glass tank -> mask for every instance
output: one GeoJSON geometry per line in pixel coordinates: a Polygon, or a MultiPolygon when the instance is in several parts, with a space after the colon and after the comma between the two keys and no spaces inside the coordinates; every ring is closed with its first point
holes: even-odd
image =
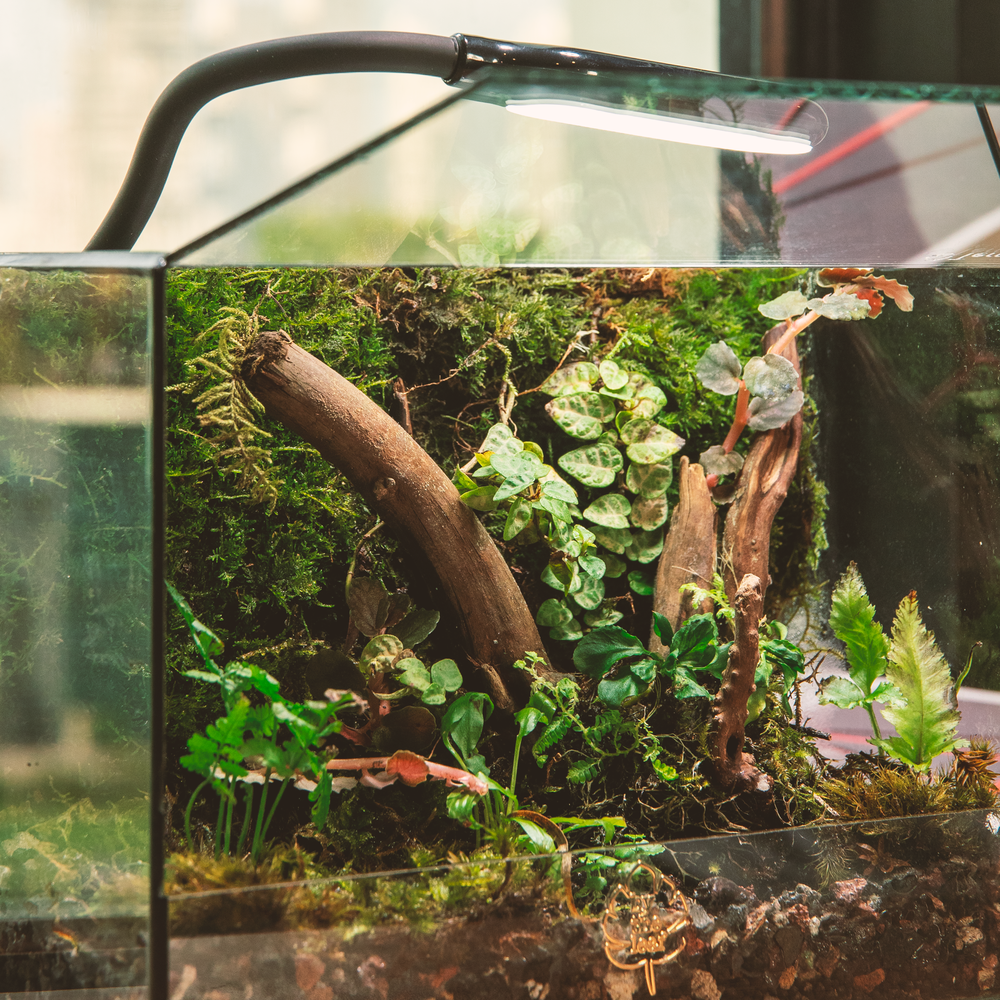
{"type": "Polygon", "coordinates": [[[341,997],[863,997],[992,995],[997,968],[997,745],[1000,698],[999,538],[1000,295],[992,263],[1000,227],[993,91],[524,71],[476,77],[443,102],[165,258],[128,253],[0,256],[0,546],[0,993],[79,989],[211,1000],[293,991],[313,1000],[341,997]]]}

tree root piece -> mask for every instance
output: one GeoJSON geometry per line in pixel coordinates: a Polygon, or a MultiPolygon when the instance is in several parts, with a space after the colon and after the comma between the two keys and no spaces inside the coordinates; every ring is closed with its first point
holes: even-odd
{"type": "MultiPolygon", "coordinates": [[[[748,573],[760,578],[762,593],[769,584],[769,546],[772,523],[785,498],[795,473],[802,436],[802,416],[799,412],[783,427],[758,434],[743,465],[724,527],[722,551],[722,569],[727,595],[733,602],[739,584],[748,573]]],[[[779,338],[786,325],[782,322],[769,331],[764,340],[765,347],[779,338]]],[[[797,348],[793,340],[782,353],[799,370],[797,348]]]]}
{"type": "Polygon", "coordinates": [[[749,695],[754,691],[754,677],[759,657],[759,622],[763,613],[763,590],[760,579],[751,573],[742,578],[736,593],[734,603],[735,640],[731,648],[721,687],[716,696],[709,742],[718,783],[726,790],[735,793],[750,791],[764,795],[770,794],[772,779],[756,767],[751,756],[743,752],[749,695]]]}
{"type": "MultiPolygon", "coordinates": [[[[465,648],[473,660],[492,665],[515,702],[525,702],[529,692],[528,675],[510,667],[529,650],[544,655],[544,647],[533,618],[506,563],[473,511],[465,505],[445,473],[397,422],[347,380],[290,340],[286,333],[263,332],[247,354],[241,373],[249,390],[263,403],[268,414],[315,446],[326,461],[341,471],[402,543],[413,543],[426,555],[454,611],[465,648]]],[[[552,679],[559,675],[541,663],[538,671],[552,679]]]]}
{"type": "MultiPolygon", "coordinates": [[[[690,463],[686,456],[680,459],[679,484],[679,502],[671,517],[669,530],[658,562],[653,599],[653,610],[665,616],[674,630],[693,613],[709,613],[713,604],[707,599],[696,608],[692,606],[690,594],[681,595],[679,587],[691,581],[706,589],[711,587],[716,558],[716,508],[710,494],[702,466],[690,463]]],[[[662,655],[668,650],[652,630],[649,647],[652,652],[662,655]]]]}

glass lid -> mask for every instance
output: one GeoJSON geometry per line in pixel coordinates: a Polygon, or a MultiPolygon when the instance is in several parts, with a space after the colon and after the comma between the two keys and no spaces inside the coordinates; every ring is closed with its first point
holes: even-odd
{"type": "Polygon", "coordinates": [[[1000,92],[981,88],[758,81],[710,74],[678,75],[517,70],[482,74],[449,98],[172,254],[171,263],[196,266],[269,264],[527,266],[877,263],[884,266],[937,264],[949,260],[983,264],[1000,245],[1000,184],[986,135],[992,135],[989,101],[1000,101],[1000,92]]]}

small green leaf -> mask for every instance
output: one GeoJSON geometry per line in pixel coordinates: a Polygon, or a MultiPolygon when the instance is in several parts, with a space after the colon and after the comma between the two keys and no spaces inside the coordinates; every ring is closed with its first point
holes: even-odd
{"type": "Polygon", "coordinates": [[[460,498],[466,505],[475,510],[486,511],[491,511],[496,509],[498,505],[494,500],[494,496],[497,490],[497,486],[486,486],[479,487],[461,494],[460,498]]]}
{"type": "Polygon", "coordinates": [[[457,690],[461,687],[463,680],[462,674],[454,660],[447,658],[435,662],[431,668],[431,678],[433,682],[441,685],[445,691],[452,692],[457,690]]]}
{"type": "Polygon", "coordinates": [[[519,825],[527,836],[535,850],[541,853],[553,853],[555,849],[555,843],[552,837],[537,824],[523,817],[513,817],[515,822],[519,825]]]}
{"type": "Polygon", "coordinates": [[[639,596],[648,596],[654,593],[655,588],[652,575],[645,571],[637,569],[629,572],[628,579],[631,591],[639,596]]]}
{"type": "Polygon", "coordinates": [[[605,387],[613,391],[619,390],[628,385],[629,379],[629,373],[621,369],[617,363],[612,360],[605,360],[600,363],[598,367],[600,376],[604,383],[605,387]]]}
{"type": "Polygon", "coordinates": [[[447,742],[453,743],[459,754],[460,763],[470,762],[482,733],[484,722],[492,714],[494,706],[488,695],[480,692],[468,692],[455,699],[442,718],[441,723],[441,731],[447,738],[447,742]]]}
{"type": "Polygon", "coordinates": [[[736,355],[726,342],[720,341],[709,347],[695,366],[695,374],[705,387],[723,395],[733,395],[738,391],[742,367],[736,355]]]}
{"type": "Polygon", "coordinates": [[[598,607],[604,599],[605,588],[603,579],[588,575],[583,575],[580,588],[572,592],[572,600],[585,610],[592,610],[598,607]]]}
{"type": "Polygon", "coordinates": [[[452,482],[461,494],[477,487],[477,483],[459,467],[452,476],[452,482]]]}
{"type": "Polygon", "coordinates": [[[566,624],[573,619],[572,613],[564,601],[554,598],[549,598],[542,603],[536,617],[536,624],[545,627],[553,627],[566,624]]]}
{"type": "Polygon", "coordinates": [[[603,626],[613,625],[623,618],[623,613],[612,607],[602,605],[600,608],[587,612],[584,616],[584,623],[592,629],[603,626]]]}
{"type": "Polygon", "coordinates": [[[821,704],[831,704],[842,709],[851,709],[866,705],[866,694],[849,678],[831,676],[820,682],[818,699],[821,704]]]}
{"type": "Polygon", "coordinates": [[[491,426],[483,443],[480,454],[490,453],[504,455],[512,455],[523,451],[523,446],[507,425],[498,423],[491,426]]]}
{"type": "Polygon", "coordinates": [[[666,523],[669,511],[665,494],[658,497],[650,498],[637,497],[632,505],[629,518],[633,526],[642,530],[650,531],[661,527],[666,523]]]}
{"type": "MultiPolygon", "coordinates": [[[[605,578],[616,578],[620,577],[625,573],[627,566],[625,561],[610,553],[600,553],[599,558],[605,563],[605,578]]],[[[622,551],[624,551],[624,545],[627,542],[623,542],[622,551]]]]}
{"type": "Polygon", "coordinates": [[[758,311],[767,318],[779,321],[793,318],[802,314],[810,305],[805,295],[796,289],[785,293],[772,301],[758,305],[758,311]]]}
{"type": "Polygon", "coordinates": [[[359,667],[366,678],[374,671],[385,671],[391,668],[392,664],[402,653],[404,648],[398,638],[392,635],[379,635],[371,639],[362,652],[359,662],[359,667]]]}
{"type": "Polygon", "coordinates": [[[861,320],[866,318],[870,311],[870,305],[868,301],[860,298],[854,294],[838,294],[834,293],[822,298],[810,299],[807,306],[825,317],[834,320],[861,320]]]}
{"type": "Polygon", "coordinates": [[[617,448],[603,443],[599,443],[580,448],[560,456],[558,460],[559,467],[588,487],[606,487],[613,483],[616,475],[623,467],[622,455],[617,448]]]}
{"type": "Polygon", "coordinates": [[[639,417],[626,424],[621,433],[621,441],[627,445],[627,455],[632,462],[647,465],[662,463],[682,448],[685,440],[669,430],[650,420],[639,417]]]}
{"type": "Polygon", "coordinates": [[[559,396],[546,404],[546,411],[559,427],[572,437],[587,439],[598,438],[604,431],[604,423],[611,420],[615,414],[614,402],[597,393],[585,392],[559,396]]]}
{"type": "Polygon", "coordinates": [[[623,554],[631,541],[631,534],[627,529],[607,528],[597,525],[594,529],[594,535],[599,544],[613,553],[623,554]]]}
{"type": "Polygon", "coordinates": [[[715,697],[704,686],[700,684],[683,668],[678,668],[673,675],[673,693],[675,698],[682,699],[699,697],[709,699],[715,697]]]}
{"type": "Polygon", "coordinates": [[[630,504],[627,499],[620,494],[610,493],[600,497],[586,508],[583,512],[583,517],[592,522],[605,527],[627,529],[629,525],[630,504]]]}
{"type": "Polygon", "coordinates": [[[541,484],[541,495],[545,497],[559,500],[570,505],[575,505],[578,500],[576,492],[570,485],[560,478],[551,468],[547,466],[548,472],[546,478],[540,480],[541,484]]]}
{"type": "Polygon", "coordinates": [[[625,554],[626,558],[644,564],[651,562],[658,557],[664,545],[664,533],[662,529],[656,529],[652,531],[638,531],[633,534],[630,544],[626,547],[625,554]]]}
{"type": "Polygon", "coordinates": [[[698,461],[707,475],[716,475],[720,476],[738,473],[742,468],[744,460],[742,455],[736,452],[725,452],[722,445],[714,445],[701,454],[698,461]]]}
{"type": "Polygon", "coordinates": [[[424,704],[431,705],[440,705],[446,703],[446,691],[443,685],[436,682],[432,682],[423,691],[421,695],[421,700],[424,704]]]}
{"type": "Polygon", "coordinates": [[[673,467],[671,462],[651,464],[644,464],[632,462],[626,474],[625,483],[627,489],[641,497],[651,499],[664,494],[672,482],[673,467]]]}
{"type": "Polygon", "coordinates": [[[788,359],[776,354],[770,353],[760,357],[753,357],[747,363],[744,369],[743,377],[748,391],[754,396],[758,396],[765,400],[776,400],[785,398],[795,391],[798,381],[798,374],[793,364],[788,359]]]}
{"type": "Polygon", "coordinates": [[[574,641],[578,640],[583,636],[583,632],[578,622],[574,618],[571,621],[563,625],[552,628],[549,633],[550,637],[555,640],[564,641],[574,641]]]}
{"type": "Polygon", "coordinates": [[[585,758],[571,764],[567,771],[567,780],[572,783],[578,784],[582,784],[595,778],[599,769],[600,760],[595,758],[585,758]]]}
{"type": "Polygon", "coordinates": [[[614,707],[619,707],[626,701],[641,697],[648,689],[648,685],[641,682],[630,671],[626,671],[623,676],[612,679],[605,679],[600,681],[597,688],[597,697],[604,703],[614,707]]]}
{"type": "Polygon", "coordinates": [[[596,365],[590,362],[579,362],[567,365],[554,372],[543,384],[539,390],[554,397],[589,391],[599,380],[599,371],[596,365]]]}
{"type": "Polygon", "coordinates": [[[666,396],[657,386],[644,376],[633,372],[629,377],[629,385],[634,398],[630,408],[634,416],[650,419],[654,418],[663,408],[666,404],[666,396]]]}
{"type": "Polygon", "coordinates": [[[404,616],[392,629],[404,648],[412,649],[420,642],[427,638],[435,629],[440,619],[440,612],[435,610],[419,609],[414,609],[404,616]]]}
{"type": "Polygon", "coordinates": [[[421,660],[414,657],[408,657],[397,661],[395,667],[401,670],[396,679],[399,683],[423,692],[431,683],[431,676],[421,660]]]}
{"type": "Polygon", "coordinates": [[[674,636],[674,631],[669,620],[663,614],[653,611],[653,626],[655,632],[665,647],[670,647],[673,642],[674,636]]]}
{"type": "Polygon", "coordinates": [[[504,541],[509,541],[518,535],[528,524],[531,520],[533,511],[533,503],[526,498],[517,498],[509,509],[503,532],[504,541]]]}
{"type": "Polygon", "coordinates": [[[544,475],[544,466],[540,459],[531,452],[522,451],[514,455],[493,456],[492,463],[497,472],[505,477],[503,483],[497,488],[493,497],[494,502],[498,503],[520,492],[535,483],[540,476],[544,475]]]}

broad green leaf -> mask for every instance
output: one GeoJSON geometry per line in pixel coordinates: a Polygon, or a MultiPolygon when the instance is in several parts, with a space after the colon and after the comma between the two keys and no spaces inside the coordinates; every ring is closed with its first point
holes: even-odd
{"type": "Polygon", "coordinates": [[[453,475],[451,481],[461,493],[465,492],[476,487],[476,481],[460,468],[458,468],[453,475]]]}
{"type": "Polygon", "coordinates": [[[714,644],[718,642],[718,631],[713,614],[702,614],[689,617],[675,632],[670,647],[671,658],[675,657],[679,661],[688,661],[690,665],[698,667],[706,666],[715,656],[714,644]],[[706,655],[711,646],[710,655],[706,655]]]}
{"type": "Polygon", "coordinates": [[[629,377],[629,386],[633,395],[632,405],[626,404],[631,410],[634,416],[650,419],[654,418],[666,404],[666,396],[657,386],[644,376],[633,372],[629,377]]]}
{"type": "Polygon", "coordinates": [[[716,475],[720,476],[738,473],[742,468],[744,460],[740,454],[734,451],[726,453],[721,445],[714,445],[701,454],[698,461],[707,475],[716,475]]]}
{"type": "Polygon", "coordinates": [[[480,796],[474,793],[454,792],[447,796],[446,804],[449,818],[463,822],[470,820],[480,800],[480,796]]]}
{"type": "Polygon", "coordinates": [[[523,450],[522,444],[507,425],[498,423],[491,426],[481,448],[481,454],[491,453],[504,455],[517,454],[523,450]]]}
{"type": "Polygon", "coordinates": [[[821,704],[831,704],[842,709],[851,709],[863,706],[867,703],[866,692],[862,691],[852,679],[836,676],[830,676],[820,682],[818,699],[821,704]]]}
{"type": "Polygon", "coordinates": [[[646,464],[631,462],[627,471],[625,481],[626,488],[641,497],[649,499],[661,496],[666,492],[672,481],[673,468],[672,461],[663,463],[646,464]]]}
{"type": "Polygon", "coordinates": [[[851,678],[855,685],[866,694],[870,693],[877,680],[886,672],[889,643],[881,627],[875,620],[875,609],[869,600],[862,578],[853,562],[837,583],[832,596],[829,624],[837,639],[844,643],[851,678]]]}
{"type": "Polygon", "coordinates": [[[523,817],[513,817],[514,821],[518,824],[527,836],[535,850],[541,853],[553,853],[555,849],[555,842],[550,834],[545,831],[536,823],[523,817]]]}
{"type": "Polygon", "coordinates": [[[432,678],[422,661],[414,657],[407,657],[396,662],[395,667],[401,671],[396,678],[399,683],[414,688],[419,691],[424,691],[431,683],[432,678]]]}
{"type": "Polygon", "coordinates": [[[761,641],[760,646],[768,660],[775,666],[780,667],[783,678],[783,688],[786,693],[790,690],[805,666],[805,657],[803,651],[793,643],[786,639],[770,639],[761,641]]]}
{"type": "Polygon", "coordinates": [[[784,399],[797,389],[798,374],[793,364],[788,359],[776,354],[770,353],[760,357],[753,357],[745,365],[743,376],[749,394],[768,400],[784,399]]]}
{"type": "Polygon", "coordinates": [[[553,627],[566,624],[573,618],[572,613],[564,601],[554,598],[549,598],[542,603],[536,616],[536,624],[545,627],[553,627]]]}
{"type": "Polygon", "coordinates": [[[585,509],[582,516],[588,520],[604,527],[628,529],[629,523],[630,504],[627,499],[620,494],[610,493],[600,497],[585,509]]]}
{"type": "Polygon", "coordinates": [[[462,674],[454,660],[447,658],[435,662],[431,668],[431,678],[433,682],[439,684],[448,692],[456,691],[461,687],[463,680],[462,674]]]}
{"type": "Polygon", "coordinates": [[[606,574],[606,563],[598,556],[591,553],[584,553],[577,559],[582,573],[595,578],[603,578],[606,574]]]}
{"type": "Polygon", "coordinates": [[[413,649],[420,642],[427,638],[435,629],[440,619],[440,612],[435,610],[421,609],[413,609],[399,622],[393,626],[393,632],[405,648],[413,649]]]}
{"type": "Polygon", "coordinates": [[[893,625],[886,676],[899,690],[905,703],[900,706],[885,707],[882,714],[896,729],[898,735],[878,742],[883,749],[918,770],[928,771],[935,756],[966,744],[957,738],[958,712],[949,668],[934,640],[933,634],[927,631],[922,622],[915,593],[911,592],[900,604],[893,625]]]}
{"type": "Polygon", "coordinates": [[[719,341],[708,348],[695,366],[695,374],[705,387],[723,395],[732,395],[738,392],[742,367],[736,354],[725,342],[719,341]]]}
{"type": "Polygon", "coordinates": [[[595,537],[599,544],[613,553],[620,555],[624,553],[626,548],[631,543],[631,534],[627,529],[607,528],[598,525],[594,530],[595,537]]]}
{"type": "Polygon", "coordinates": [[[597,689],[597,697],[604,703],[614,707],[619,707],[627,700],[633,699],[641,696],[648,690],[649,685],[642,682],[628,670],[622,676],[612,679],[604,679],[599,682],[597,689]]]}
{"type": "Polygon", "coordinates": [[[661,527],[666,523],[669,511],[669,507],[665,495],[652,498],[637,497],[631,507],[629,518],[633,526],[642,530],[653,530],[661,527]]]}
{"type": "Polygon", "coordinates": [[[606,487],[613,483],[616,475],[623,467],[622,455],[617,448],[603,443],[598,443],[574,450],[559,457],[558,466],[585,485],[591,487],[606,487]]]}
{"type": "Polygon", "coordinates": [[[653,627],[656,634],[665,646],[670,647],[673,642],[674,631],[668,618],[661,614],[654,611],[652,616],[653,618],[653,627]]]}
{"type": "Polygon", "coordinates": [[[604,423],[612,420],[615,414],[614,402],[592,391],[568,395],[562,395],[550,401],[545,408],[547,413],[561,429],[571,436],[582,439],[593,439],[599,437],[604,431],[604,423]]]}
{"type": "Polygon", "coordinates": [[[695,680],[689,672],[683,668],[678,668],[673,674],[673,693],[675,698],[682,699],[699,697],[709,699],[714,697],[711,692],[695,680]]]}
{"type": "Polygon", "coordinates": [[[748,426],[755,431],[768,431],[782,426],[798,413],[803,406],[804,398],[802,391],[797,389],[783,399],[765,400],[760,397],[753,398],[748,405],[748,426]]]}
{"type": "Polygon", "coordinates": [[[661,463],[677,452],[685,444],[684,439],[653,421],[643,418],[637,418],[627,423],[621,431],[621,440],[627,447],[627,455],[632,462],[647,465],[661,463]]]}
{"type": "Polygon", "coordinates": [[[560,500],[567,504],[574,505],[579,501],[576,492],[570,485],[560,478],[551,467],[545,466],[548,471],[545,478],[540,479],[542,496],[560,500]]]}
{"type": "Polygon", "coordinates": [[[528,524],[531,520],[533,511],[533,504],[528,498],[517,498],[509,509],[503,532],[504,541],[509,541],[518,535],[528,524]]]}
{"type": "Polygon", "coordinates": [[[460,495],[460,499],[468,506],[475,510],[486,511],[491,511],[496,509],[498,505],[494,500],[494,496],[497,491],[497,486],[485,486],[476,488],[460,495]]]}
{"type": "Polygon", "coordinates": [[[550,629],[549,635],[552,639],[562,641],[575,641],[580,639],[584,634],[578,622],[574,618],[570,622],[550,629]]]}
{"type": "Polygon", "coordinates": [[[630,588],[633,593],[642,596],[648,596],[654,594],[655,586],[652,577],[648,572],[638,569],[629,572],[628,577],[630,588]]]}
{"type": "Polygon", "coordinates": [[[629,373],[621,369],[617,363],[612,360],[605,360],[600,363],[598,367],[600,376],[604,383],[605,387],[613,391],[619,390],[625,387],[629,382],[629,373]]]}
{"type": "MultiPolygon", "coordinates": [[[[625,561],[610,553],[600,553],[599,558],[605,563],[605,578],[617,578],[623,575],[627,569],[627,565],[625,561]]],[[[627,543],[623,541],[622,550],[627,543]]]]}
{"type": "Polygon", "coordinates": [[[625,554],[626,558],[642,564],[650,563],[659,556],[664,544],[664,533],[662,529],[656,529],[652,531],[638,531],[633,533],[630,544],[626,547],[625,554]]]}
{"type": "Polygon", "coordinates": [[[480,692],[468,692],[455,699],[442,718],[441,723],[441,731],[458,752],[460,763],[464,764],[472,757],[482,733],[484,722],[492,714],[494,706],[488,695],[480,692]]]}
{"type": "Polygon", "coordinates": [[[580,587],[572,593],[572,600],[585,610],[592,610],[598,607],[604,599],[605,589],[603,578],[587,575],[581,575],[582,582],[580,587]]]}
{"type": "Polygon", "coordinates": [[[582,639],[574,652],[573,659],[574,664],[579,671],[596,678],[601,677],[622,659],[643,655],[647,653],[641,641],[635,636],[616,626],[608,626],[593,630],[582,639]]]}
{"type": "Polygon", "coordinates": [[[806,296],[797,290],[787,292],[770,302],[758,305],[758,311],[768,318],[779,321],[793,318],[802,314],[810,306],[806,296]]]}
{"type": "Polygon", "coordinates": [[[579,362],[572,364],[566,365],[552,374],[541,386],[540,391],[554,397],[570,394],[589,391],[596,384],[600,377],[598,367],[590,362],[579,362]]]}
{"type": "Polygon", "coordinates": [[[629,670],[640,680],[647,684],[651,682],[656,676],[659,671],[661,661],[650,656],[646,656],[629,664],[629,670]]]}
{"type": "Polygon", "coordinates": [[[431,705],[443,705],[446,701],[446,689],[441,683],[434,681],[427,686],[421,693],[421,700],[424,704],[431,705]]]}
{"type": "Polygon", "coordinates": [[[373,671],[384,671],[389,670],[396,659],[402,653],[404,648],[398,638],[392,635],[379,635],[369,641],[362,652],[359,662],[359,668],[367,679],[373,671]]]}
{"type": "Polygon", "coordinates": [[[810,299],[807,306],[825,317],[834,320],[861,320],[867,317],[870,311],[870,306],[867,301],[853,294],[830,294],[823,298],[810,299]]]}
{"type": "Polygon", "coordinates": [[[538,478],[544,474],[544,465],[534,453],[522,451],[512,455],[493,455],[492,460],[493,468],[504,477],[504,482],[497,488],[493,498],[494,502],[498,503],[520,492],[536,482],[538,478]]]}

